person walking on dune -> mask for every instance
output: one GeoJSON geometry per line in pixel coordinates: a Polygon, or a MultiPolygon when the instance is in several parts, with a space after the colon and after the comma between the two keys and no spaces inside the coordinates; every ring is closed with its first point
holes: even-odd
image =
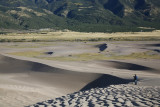
{"type": "Polygon", "coordinates": [[[134,79],[135,85],[137,85],[138,79],[138,75],[137,77],[136,73],[134,77],[133,75],[134,79]]]}

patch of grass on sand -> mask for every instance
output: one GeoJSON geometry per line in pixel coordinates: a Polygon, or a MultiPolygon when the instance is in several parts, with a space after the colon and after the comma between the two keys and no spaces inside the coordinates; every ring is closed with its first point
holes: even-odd
{"type": "Polygon", "coordinates": [[[57,44],[53,43],[55,44],[51,43],[47,43],[49,42],[44,43],[38,42],[40,43],[26,44],[12,44],[4,45],[0,45],[0,47],[5,48],[3,47],[8,48],[38,48],[50,46],[54,46],[57,44]]]}
{"type": "Polygon", "coordinates": [[[156,54],[153,54],[149,51],[145,51],[147,52],[133,53],[132,53],[128,55],[117,55],[113,54],[110,56],[105,56],[104,54],[98,53],[86,53],[73,55],[69,56],[57,57],[43,57],[43,59],[52,60],[67,61],[83,61],[98,60],[106,60],[117,59],[121,60],[122,59],[160,59],[160,55],[156,54]]]}
{"type": "Polygon", "coordinates": [[[158,54],[154,54],[150,51],[143,52],[137,53],[132,53],[128,55],[117,55],[113,54],[109,56],[107,56],[101,53],[87,53],[77,54],[66,56],[51,57],[49,56],[50,57],[44,56],[46,57],[42,56],[44,52],[40,51],[27,51],[25,52],[18,52],[10,53],[8,54],[19,56],[32,57],[42,59],[50,60],[65,61],[84,61],[99,60],[108,60],[115,59],[119,60],[132,59],[160,59],[160,55],[158,54]]]}
{"type": "Polygon", "coordinates": [[[83,61],[98,60],[103,60],[108,58],[104,56],[106,55],[104,55],[99,53],[81,53],[83,54],[78,54],[66,56],[58,57],[43,57],[43,59],[52,60],[67,61],[83,61]]]}
{"type": "Polygon", "coordinates": [[[158,54],[153,54],[152,51],[146,51],[146,52],[132,53],[128,55],[120,55],[118,56],[119,55],[116,56],[114,55],[108,58],[112,59],[160,59],[160,55],[158,54]]]}
{"type": "Polygon", "coordinates": [[[37,57],[44,54],[43,53],[42,51],[23,51],[25,52],[20,52],[8,53],[9,54],[19,56],[32,57],[37,57]]]}
{"type": "Polygon", "coordinates": [[[11,45],[9,46],[5,46],[8,48],[40,48],[40,46],[36,45],[27,45],[29,46],[25,45],[11,45]]]}
{"type": "Polygon", "coordinates": [[[27,51],[25,52],[19,52],[9,53],[9,54],[18,56],[33,57],[42,59],[51,60],[66,61],[82,61],[97,60],[102,60],[107,59],[109,58],[105,57],[105,55],[98,53],[85,53],[72,55],[66,56],[52,57],[46,57],[48,56],[44,57],[40,55],[43,55],[43,52],[41,51],[27,51]]]}

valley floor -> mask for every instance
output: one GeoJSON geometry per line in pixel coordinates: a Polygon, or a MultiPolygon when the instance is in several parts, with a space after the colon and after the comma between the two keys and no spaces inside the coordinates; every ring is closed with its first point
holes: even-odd
{"type": "Polygon", "coordinates": [[[0,43],[0,107],[19,107],[33,105],[63,106],[64,105],[69,106],[82,105],[83,107],[90,106],[118,106],[116,107],[124,106],[151,106],[156,107],[160,106],[160,100],[158,99],[160,94],[160,41],[118,41],[110,42],[102,41],[100,42],[36,42],[38,43],[29,42],[21,43],[23,42],[11,43],[0,43]],[[137,74],[139,78],[138,85],[133,85],[133,78],[134,74],[137,74]]]}

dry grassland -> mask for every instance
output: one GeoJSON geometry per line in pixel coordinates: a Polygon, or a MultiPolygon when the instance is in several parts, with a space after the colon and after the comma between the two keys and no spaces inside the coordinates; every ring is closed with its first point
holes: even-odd
{"type": "Polygon", "coordinates": [[[152,32],[128,32],[106,33],[91,33],[73,32],[64,32],[60,31],[54,32],[48,32],[30,33],[15,33],[1,34],[0,37],[0,41],[3,42],[35,42],[42,41],[40,42],[58,41],[102,41],[107,40],[114,41],[134,41],[153,40],[160,40],[160,30],[156,30],[152,32]]]}

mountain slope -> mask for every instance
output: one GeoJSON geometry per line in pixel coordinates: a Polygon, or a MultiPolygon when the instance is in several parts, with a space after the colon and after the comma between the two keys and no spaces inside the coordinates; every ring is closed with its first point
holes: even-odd
{"type": "Polygon", "coordinates": [[[65,29],[69,29],[79,31],[108,31],[141,30],[136,28],[139,26],[148,27],[160,28],[159,22],[160,22],[159,16],[160,10],[160,2],[157,0],[152,1],[150,0],[81,0],[77,1],[73,0],[13,0],[0,0],[0,28],[4,28],[25,29],[37,29],[42,28],[65,29]]]}

